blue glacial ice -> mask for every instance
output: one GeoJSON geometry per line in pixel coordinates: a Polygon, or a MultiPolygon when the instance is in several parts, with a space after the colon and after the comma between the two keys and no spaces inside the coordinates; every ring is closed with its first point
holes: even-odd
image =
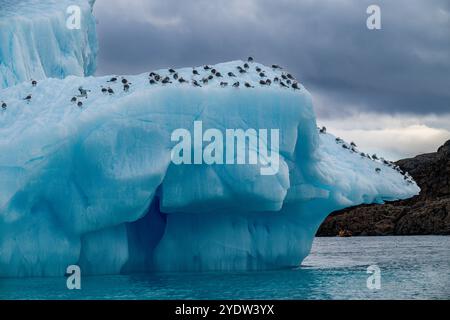
{"type": "MultiPolygon", "coordinates": [[[[332,135],[318,131],[310,93],[301,85],[298,91],[278,85],[264,86],[259,84],[259,76],[254,70],[232,79],[226,74],[245,62],[233,61],[213,66],[225,76],[220,79],[216,77],[200,87],[193,87],[191,80],[200,80],[209,72],[200,67],[198,76],[192,74],[192,68],[178,69],[177,74],[190,82],[182,84],[174,80],[167,70],[156,71],[172,78],[172,84],[149,84],[148,73],[125,77],[132,84],[126,93],[119,78],[116,84],[107,82],[111,77],[83,77],[69,76],[64,79],[43,79],[34,87],[28,82],[0,90],[0,100],[7,102],[7,109],[0,112],[0,277],[63,275],[68,265],[79,264],[84,274],[109,274],[156,271],[255,270],[298,266],[308,254],[316,231],[323,220],[332,211],[360,204],[407,198],[417,194],[420,190],[413,181],[409,182],[388,162],[370,159],[332,135]],[[260,165],[176,165],[171,162],[171,133],[178,128],[192,129],[195,121],[202,121],[204,128],[280,129],[279,151],[280,163],[278,172],[273,175],[260,175],[260,165]],[[71,102],[81,86],[89,91],[86,98],[77,97],[83,104],[81,108],[71,102]],[[220,87],[219,81],[240,82],[240,88],[220,87]],[[102,93],[102,87],[112,87],[114,94],[102,93]],[[244,82],[251,83],[255,88],[244,88],[244,82]],[[29,102],[22,99],[30,93],[32,97],[29,102]]],[[[281,77],[281,71],[252,62],[250,70],[258,66],[265,70],[268,78],[281,77]]]]}
{"type": "Polygon", "coordinates": [[[96,26],[92,11],[94,0],[0,0],[0,89],[26,81],[43,79],[48,77],[63,78],[69,75],[85,76],[94,74],[96,68],[97,40],[95,33],[96,26]],[[69,7],[75,5],[80,8],[80,29],[70,29],[65,26],[71,16],[73,11],[66,11],[69,7]]]}

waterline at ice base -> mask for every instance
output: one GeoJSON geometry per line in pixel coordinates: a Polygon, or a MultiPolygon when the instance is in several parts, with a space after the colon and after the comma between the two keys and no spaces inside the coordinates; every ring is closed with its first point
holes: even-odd
{"type": "MultiPolygon", "coordinates": [[[[0,90],[0,99],[7,105],[0,113],[0,277],[62,276],[69,265],[79,265],[84,275],[164,271],[201,271],[262,270],[297,267],[308,254],[317,229],[326,216],[333,211],[354,205],[409,198],[420,191],[413,180],[389,161],[368,155],[317,126],[311,96],[301,83],[294,87],[283,78],[288,71],[250,61],[232,61],[215,65],[173,70],[163,69],[131,76],[45,78],[34,84],[26,82],[0,90]],[[233,164],[177,164],[173,163],[173,132],[181,128],[194,133],[194,124],[200,120],[205,131],[212,128],[224,133],[229,129],[279,130],[279,143],[275,149],[268,140],[248,137],[248,150],[259,158],[262,142],[271,156],[276,153],[279,163],[276,171],[267,175],[261,174],[264,163],[242,163],[236,158],[233,164]],[[270,82],[262,83],[261,71],[270,82]]],[[[203,141],[202,150],[210,144],[203,141]]],[[[224,144],[223,154],[229,153],[224,144]]]]}

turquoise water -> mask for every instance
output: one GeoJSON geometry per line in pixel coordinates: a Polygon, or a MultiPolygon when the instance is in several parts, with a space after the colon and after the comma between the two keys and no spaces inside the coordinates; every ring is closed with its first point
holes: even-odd
{"type": "Polygon", "coordinates": [[[296,269],[260,272],[178,274],[123,275],[117,276],[82,277],[82,289],[70,291],[66,287],[66,278],[36,279],[0,279],[0,299],[7,299],[450,299],[450,237],[438,236],[423,236],[419,237],[366,237],[344,238],[316,238],[310,256],[296,269]],[[367,266],[377,264],[381,271],[381,287],[378,291],[368,289],[366,283],[368,277],[367,266]]]}

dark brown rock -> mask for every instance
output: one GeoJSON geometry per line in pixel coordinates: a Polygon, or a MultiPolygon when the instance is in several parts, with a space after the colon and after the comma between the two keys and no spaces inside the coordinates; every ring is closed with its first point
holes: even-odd
{"type": "Polygon", "coordinates": [[[336,236],[340,230],[348,230],[355,236],[394,235],[450,235],[450,139],[434,153],[420,155],[410,159],[401,160],[397,162],[400,167],[411,174],[421,189],[420,194],[410,199],[392,202],[381,205],[362,205],[332,213],[323,223],[317,232],[317,236],[336,236]]]}

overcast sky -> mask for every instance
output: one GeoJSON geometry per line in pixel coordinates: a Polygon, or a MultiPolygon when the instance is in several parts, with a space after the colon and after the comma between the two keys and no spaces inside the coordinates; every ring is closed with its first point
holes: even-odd
{"type": "Polygon", "coordinates": [[[245,58],[251,54],[260,63],[282,65],[297,77],[313,95],[319,125],[326,125],[329,131],[348,140],[355,140],[363,151],[378,152],[394,160],[425,152],[431,152],[450,138],[450,0],[396,0],[376,1],[354,0],[150,0],[97,0],[95,8],[100,46],[97,74],[122,74],[139,73],[158,68],[195,66],[245,58]],[[381,30],[368,30],[366,26],[367,6],[377,4],[381,9],[381,30]]]}

